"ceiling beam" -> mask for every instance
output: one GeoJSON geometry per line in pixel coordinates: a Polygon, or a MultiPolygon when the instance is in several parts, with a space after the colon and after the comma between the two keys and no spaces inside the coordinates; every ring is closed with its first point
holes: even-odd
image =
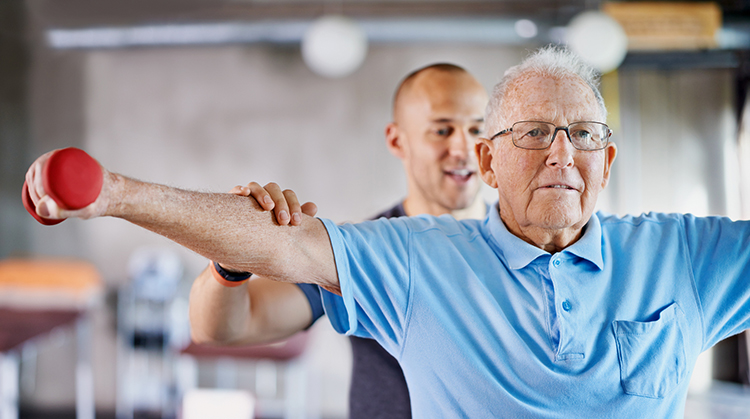
{"type": "Polygon", "coordinates": [[[148,24],[209,22],[228,21],[250,21],[272,19],[311,19],[327,14],[342,14],[355,18],[381,18],[404,17],[408,18],[473,17],[493,18],[534,17],[550,21],[560,21],[563,25],[574,15],[593,2],[585,0],[483,0],[449,1],[432,0],[416,1],[372,1],[368,0],[330,1],[297,0],[293,1],[206,0],[26,0],[38,24],[47,28],[79,28],[97,26],[128,26],[148,24]]]}

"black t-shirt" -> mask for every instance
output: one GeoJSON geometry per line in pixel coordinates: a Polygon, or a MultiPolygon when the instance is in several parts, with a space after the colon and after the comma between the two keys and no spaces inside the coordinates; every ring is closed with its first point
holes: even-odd
{"type": "MultiPolygon", "coordinates": [[[[411,412],[409,394],[403,373],[396,359],[393,357],[374,340],[350,336],[353,358],[353,367],[349,398],[349,419],[388,419],[411,418],[411,412]]],[[[315,285],[309,284],[298,284],[307,297],[313,313],[313,319],[311,324],[324,315],[321,299],[321,292],[328,292],[315,285]]],[[[399,204],[372,219],[406,216],[402,203],[399,204]]]]}

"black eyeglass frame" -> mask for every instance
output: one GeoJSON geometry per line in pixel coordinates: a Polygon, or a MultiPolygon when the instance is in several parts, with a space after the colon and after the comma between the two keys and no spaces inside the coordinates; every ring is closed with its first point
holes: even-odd
{"type": "Polygon", "coordinates": [[[516,144],[515,139],[511,137],[513,145],[518,148],[530,150],[544,150],[550,148],[559,130],[561,130],[565,132],[569,141],[577,150],[586,151],[597,151],[605,149],[609,144],[609,139],[612,135],[612,131],[607,124],[595,121],[577,121],[572,123],[567,126],[556,126],[552,123],[544,121],[535,121],[531,120],[529,121],[517,121],[509,128],[500,131],[489,138],[490,140],[494,140],[496,137],[513,132],[513,127],[520,123],[542,123],[551,125],[555,128],[550,140],[544,148],[536,148],[522,147],[516,144]],[[594,149],[586,149],[577,147],[573,141],[569,130],[569,126],[583,123],[593,123],[601,125],[606,128],[606,136],[604,146],[594,149]]]}

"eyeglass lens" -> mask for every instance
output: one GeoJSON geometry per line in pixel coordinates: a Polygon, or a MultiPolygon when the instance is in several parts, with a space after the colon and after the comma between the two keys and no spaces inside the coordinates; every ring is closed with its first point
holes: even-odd
{"type": "MultiPolygon", "coordinates": [[[[518,147],[529,149],[544,149],[549,147],[558,128],[554,124],[545,122],[525,121],[514,123],[511,130],[512,134],[513,143],[518,147]]],[[[575,148],[582,150],[595,150],[604,148],[607,145],[609,137],[609,129],[605,124],[594,122],[577,122],[569,125],[567,131],[569,137],[575,148]]],[[[565,131],[564,127],[559,129],[565,131]]]]}

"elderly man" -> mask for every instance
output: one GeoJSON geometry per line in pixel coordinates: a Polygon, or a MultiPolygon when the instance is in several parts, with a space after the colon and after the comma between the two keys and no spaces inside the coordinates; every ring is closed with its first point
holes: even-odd
{"type": "Polygon", "coordinates": [[[606,115],[592,72],[565,51],[548,47],[508,71],[492,95],[485,124],[491,135],[476,146],[481,177],[498,190],[499,202],[484,221],[425,216],[374,221],[344,226],[304,217],[299,227],[277,227],[252,201],[235,196],[203,194],[138,182],[103,170],[105,180],[98,200],[80,211],[61,211],[44,193],[36,174],[47,155],[40,158],[30,170],[31,199],[38,205],[40,215],[52,218],[118,216],[164,235],[234,270],[247,270],[281,281],[310,281],[341,293],[341,297],[324,298],[329,318],[339,331],[377,339],[401,364],[410,390],[413,414],[418,417],[575,417],[682,418],[689,379],[698,355],[721,339],[750,327],[750,244],[750,223],[717,218],[654,214],[621,218],[593,212],[597,195],[606,185],[617,150],[604,123],[606,115]]]}
{"type": "MultiPolygon", "coordinates": [[[[404,201],[374,218],[424,214],[437,215],[450,214],[457,218],[484,218],[487,207],[478,194],[480,184],[473,148],[484,126],[484,109],[487,104],[487,94],[479,82],[464,69],[450,64],[435,64],[414,71],[401,82],[394,96],[393,121],[385,128],[386,143],[390,151],[402,161],[408,184],[408,194],[404,201]]],[[[204,343],[240,344],[263,342],[287,337],[308,327],[324,314],[321,302],[321,290],[316,285],[281,283],[258,277],[237,287],[227,287],[215,280],[210,267],[196,279],[191,290],[190,311],[191,330],[195,340],[204,343]]],[[[353,367],[349,399],[349,419],[408,418],[411,412],[408,389],[398,362],[375,341],[351,336],[353,367]]],[[[294,195],[281,191],[275,184],[267,185],[268,193],[255,182],[246,187],[232,189],[236,194],[251,195],[264,205],[273,201],[273,208],[280,223],[297,225],[301,209],[294,195]]]]}

